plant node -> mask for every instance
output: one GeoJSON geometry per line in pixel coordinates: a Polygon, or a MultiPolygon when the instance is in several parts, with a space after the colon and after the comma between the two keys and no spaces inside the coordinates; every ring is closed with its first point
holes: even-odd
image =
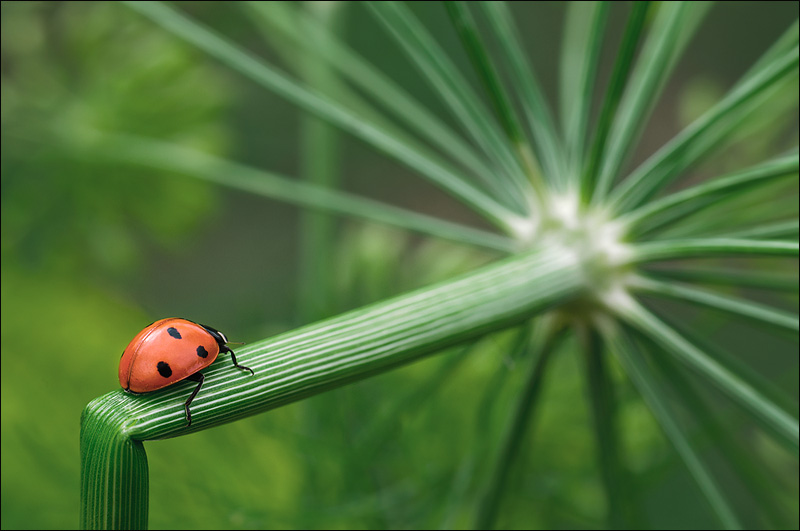
{"type": "Polygon", "coordinates": [[[590,288],[589,295],[576,301],[565,308],[568,314],[585,317],[598,311],[604,312],[607,307],[616,305],[627,297],[627,281],[633,273],[630,264],[632,253],[630,244],[625,241],[624,225],[612,217],[607,209],[595,207],[588,207],[581,203],[578,192],[574,190],[566,193],[553,194],[546,203],[547,207],[531,241],[539,245],[545,244],[560,248],[574,255],[583,268],[590,288]]]}

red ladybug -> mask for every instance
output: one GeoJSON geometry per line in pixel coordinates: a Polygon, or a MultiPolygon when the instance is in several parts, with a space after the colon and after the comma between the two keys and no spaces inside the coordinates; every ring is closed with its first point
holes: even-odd
{"type": "Polygon", "coordinates": [[[249,368],[238,364],[234,352],[226,346],[227,340],[224,334],[210,327],[179,318],[167,318],[155,322],[138,333],[123,352],[119,368],[119,381],[125,391],[137,394],[158,390],[181,380],[191,380],[199,383],[185,403],[187,427],[191,425],[191,414],[188,407],[199,391],[204,381],[204,375],[198,371],[208,366],[215,360],[220,352],[229,352],[235,367],[255,373],[249,368]]]}

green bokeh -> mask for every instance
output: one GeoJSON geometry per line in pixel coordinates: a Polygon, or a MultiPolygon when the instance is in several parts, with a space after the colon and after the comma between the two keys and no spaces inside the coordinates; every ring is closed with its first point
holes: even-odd
{"type": "MultiPolygon", "coordinates": [[[[139,328],[162,316],[184,316],[223,329],[232,340],[252,341],[296,325],[296,298],[298,209],[218,189],[197,181],[108,162],[85,152],[97,130],[113,130],[170,140],[292,175],[301,167],[298,112],[171,37],[122,5],[111,3],[2,3],[2,526],[4,529],[74,528],[79,523],[79,414],[89,400],[115,388],[118,356],[139,328]]],[[[146,443],[150,468],[150,527],[157,528],[392,528],[469,525],[473,500],[487,474],[488,459],[469,460],[492,449],[524,376],[510,352],[515,330],[485,339],[462,360],[458,350],[249,419],[182,438],[146,443]]],[[[605,509],[579,357],[567,343],[556,357],[544,391],[540,417],[508,485],[500,527],[602,527],[605,509]]],[[[493,257],[458,246],[420,239],[370,225],[338,223],[334,255],[329,259],[335,313],[472,269],[493,257]]],[[[615,367],[628,464],[639,477],[648,520],[667,526],[715,525],[694,486],[643,404],[615,367]]],[[[707,55],[689,53],[678,78],[703,76],[709,88],[727,87],[787,24],[786,8],[757,9],[763,24],[752,23],[753,11],[722,7],[696,43],[707,55]],[[749,31],[747,38],[731,38],[730,25],[749,31]],[[725,53],[720,41],[737,48],[725,53]]],[[[470,212],[349,139],[344,139],[343,186],[400,205],[477,225],[470,212]]],[[[423,83],[360,8],[351,9],[347,39],[429,105],[438,106],[423,83]]],[[[231,38],[271,58],[243,10],[219,3],[191,3],[183,8],[231,38]]],[[[530,47],[545,79],[553,79],[562,8],[548,3],[531,23],[530,47]]],[[[786,496],[778,502],[797,512],[797,461],[766,439],[756,442],[786,496]]],[[[779,378],[786,367],[765,364],[762,371],[796,396],[796,379],[779,378]]],[[[444,11],[437,6],[415,7],[431,26],[445,24],[444,11]]],[[[738,331],[734,341],[755,341],[786,350],[784,342],[738,331]]],[[[654,120],[665,120],[683,98],[669,98],[654,120]]],[[[721,412],[745,425],[744,417],[724,405],[721,412]]],[[[651,147],[670,135],[659,129],[650,140],[651,147]]],[[[443,42],[457,50],[455,35],[442,33],[443,42]]],[[[733,496],[743,498],[741,486],[732,485],[733,496]]]]}

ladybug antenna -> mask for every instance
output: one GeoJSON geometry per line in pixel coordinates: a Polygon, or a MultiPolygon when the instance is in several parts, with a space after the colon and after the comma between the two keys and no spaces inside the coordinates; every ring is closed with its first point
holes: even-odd
{"type": "Polygon", "coordinates": [[[243,345],[247,343],[243,342],[238,342],[226,341],[226,344],[228,344],[243,345]]]}

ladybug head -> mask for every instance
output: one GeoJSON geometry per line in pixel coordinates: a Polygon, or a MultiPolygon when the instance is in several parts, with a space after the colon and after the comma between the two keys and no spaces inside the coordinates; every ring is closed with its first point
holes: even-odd
{"type": "Polygon", "coordinates": [[[226,345],[228,341],[226,336],[221,332],[211,327],[201,324],[201,326],[213,336],[220,346],[226,345]]]}

